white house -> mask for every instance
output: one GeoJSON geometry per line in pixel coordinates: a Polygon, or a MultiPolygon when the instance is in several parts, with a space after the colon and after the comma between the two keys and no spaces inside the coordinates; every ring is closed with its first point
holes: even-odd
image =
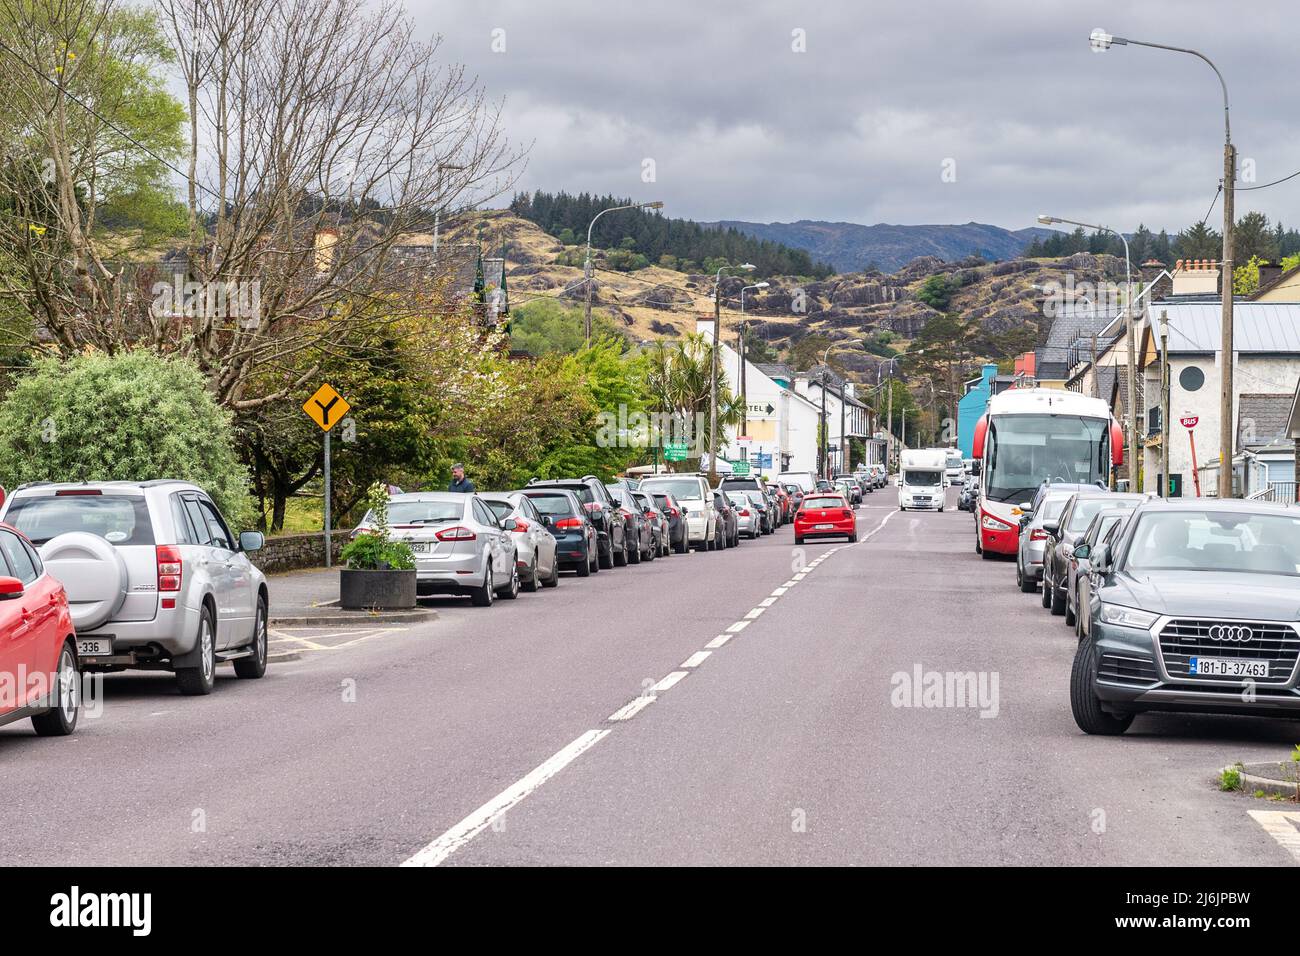
{"type": "MultiPolygon", "coordinates": [[[[1182,475],[1183,495],[1194,495],[1192,442],[1200,472],[1202,495],[1217,490],[1220,428],[1221,357],[1221,303],[1216,299],[1189,302],[1159,301],[1150,304],[1144,318],[1140,356],[1143,367],[1143,418],[1145,491],[1159,491],[1160,441],[1169,440],[1170,475],[1182,475]],[[1159,418],[1159,325],[1162,312],[1167,316],[1170,375],[1170,428],[1163,428],[1159,418]],[[1191,432],[1181,424],[1182,419],[1196,419],[1191,432]]],[[[1259,469],[1247,461],[1263,462],[1251,447],[1259,430],[1257,400],[1242,408],[1243,397],[1294,394],[1300,377],[1300,303],[1237,301],[1234,306],[1234,434],[1239,436],[1239,447],[1234,448],[1234,478],[1241,493],[1253,492],[1259,469]]],[[[1279,431],[1271,416],[1265,431],[1279,431]]],[[[1276,435],[1261,435],[1267,445],[1276,435]]]]}
{"type": "MultiPolygon", "coordinates": [[[[743,364],[746,402],[746,417],[743,437],[739,427],[722,428],[719,438],[719,458],[732,461],[744,456],[750,463],[752,473],[774,476],[781,471],[816,470],[818,458],[817,439],[820,408],[747,359],[743,364]]],[[[740,393],[742,361],[737,351],[724,342],[719,347],[720,370],[732,392],[740,393]]],[[[697,331],[712,341],[712,323],[708,320],[698,320],[697,331]]]]}
{"type": "Polygon", "coordinates": [[[806,372],[798,373],[793,384],[796,391],[816,407],[820,418],[824,398],[829,466],[832,473],[840,474],[852,471],[854,466],[866,462],[849,460],[850,439],[866,440],[871,437],[869,408],[856,397],[854,384],[846,381],[829,368],[822,366],[806,372]]]}

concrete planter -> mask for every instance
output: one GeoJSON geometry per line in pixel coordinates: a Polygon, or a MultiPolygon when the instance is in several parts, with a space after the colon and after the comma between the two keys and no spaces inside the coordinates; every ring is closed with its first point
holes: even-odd
{"type": "Polygon", "coordinates": [[[416,604],[416,570],[365,570],[344,568],[340,570],[340,606],[345,609],[387,609],[414,608],[416,604]]]}

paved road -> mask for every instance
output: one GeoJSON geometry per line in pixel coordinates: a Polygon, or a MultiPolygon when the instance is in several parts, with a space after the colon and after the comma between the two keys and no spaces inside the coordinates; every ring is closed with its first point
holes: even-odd
{"type": "Polygon", "coordinates": [[[166,675],[112,676],[105,681],[104,713],[67,740],[38,740],[24,723],[0,730],[0,767],[23,781],[0,806],[0,863],[141,864],[282,863],[605,864],[810,863],[843,864],[1287,864],[1295,861],[1247,813],[1261,802],[1215,792],[1209,780],[1216,766],[1281,754],[1294,742],[1292,725],[1255,719],[1143,716],[1123,739],[1084,738],[1070,718],[1066,688],[1074,638],[1014,585],[1011,566],[975,557],[970,515],[898,513],[887,490],[874,494],[860,513],[861,543],[793,546],[790,528],[732,551],[660,559],[482,609],[440,600],[441,619],[418,626],[281,631],[276,646],[301,652],[257,683],[225,677],[210,698],[180,698],[166,675]],[[899,706],[916,669],[984,674],[986,698],[966,707],[899,706]]]}

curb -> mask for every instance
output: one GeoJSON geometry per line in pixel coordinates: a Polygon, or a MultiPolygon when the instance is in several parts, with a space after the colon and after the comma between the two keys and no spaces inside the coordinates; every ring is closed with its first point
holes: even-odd
{"type": "Polygon", "coordinates": [[[1238,771],[1241,783],[1240,792],[1250,795],[1257,791],[1262,791],[1267,794],[1277,794],[1294,800],[1298,789],[1294,781],[1283,781],[1272,778],[1256,776],[1247,772],[1245,768],[1233,765],[1230,769],[1234,769],[1238,771]]]}
{"type": "Polygon", "coordinates": [[[270,618],[268,624],[272,627],[326,627],[349,626],[360,624],[421,623],[438,619],[439,613],[434,609],[423,608],[409,611],[387,611],[383,612],[349,611],[340,610],[318,614],[290,615],[270,618]]]}

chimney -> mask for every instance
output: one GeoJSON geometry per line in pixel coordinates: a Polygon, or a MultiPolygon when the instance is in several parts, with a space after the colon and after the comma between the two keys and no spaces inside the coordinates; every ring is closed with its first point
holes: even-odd
{"type": "Polygon", "coordinates": [[[328,272],[333,266],[334,253],[339,237],[338,231],[332,228],[322,228],[316,232],[314,245],[315,253],[315,268],[318,273],[328,272]]]}
{"type": "Polygon", "coordinates": [[[1220,270],[1218,261],[1212,260],[1189,260],[1177,260],[1173,276],[1171,295],[1218,295],[1220,270]]]}
{"type": "Polygon", "coordinates": [[[1266,262],[1261,262],[1259,266],[1259,287],[1262,288],[1272,281],[1279,277],[1283,271],[1282,265],[1277,262],[1270,261],[1266,262]]]}
{"type": "Polygon", "coordinates": [[[1154,287],[1147,297],[1148,301],[1154,301],[1165,297],[1171,292],[1172,282],[1167,274],[1166,276],[1164,262],[1153,258],[1142,263],[1138,269],[1143,287],[1154,285],[1154,287]]]}

